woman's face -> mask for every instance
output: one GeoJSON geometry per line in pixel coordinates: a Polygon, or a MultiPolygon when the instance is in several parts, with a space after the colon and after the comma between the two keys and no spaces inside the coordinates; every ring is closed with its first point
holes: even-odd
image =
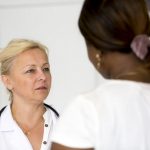
{"type": "Polygon", "coordinates": [[[50,90],[51,84],[51,79],[50,68],[47,55],[41,50],[37,48],[33,49],[31,49],[23,52],[17,56],[16,57],[13,62],[8,75],[1,76],[4,82],[8,89],[12,91],[13,96],[13,100],[21,100],[19,99],[26,101],[33,102],[37,101],[41,102],[42,101],[47,97],[50,90]]]}

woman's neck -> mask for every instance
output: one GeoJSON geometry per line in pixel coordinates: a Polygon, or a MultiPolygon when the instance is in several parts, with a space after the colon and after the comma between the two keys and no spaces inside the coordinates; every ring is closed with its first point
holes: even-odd
{"type": "Polygon", "coordinates": [[[44,105],[45,104],[23,104],[19,103],[19,104],[13,100],[11,105],[11,109],[13,118],[14,118],[18,121],[22,122],[23,123],[29,123],[29,119],[30,121],[31,122],[38,122],[36,121],[43,117],[44,112],[46,111],[44,105]]]}
{"type": "Polygon", "coordinates": [[[130,80],[140,82],[150,83],[150,70],[144,67],[138,67],[138,68],[130,70],[126,71],[128,70],[120,72],[111,78],[117,79],[128,80],[130,80]]]}

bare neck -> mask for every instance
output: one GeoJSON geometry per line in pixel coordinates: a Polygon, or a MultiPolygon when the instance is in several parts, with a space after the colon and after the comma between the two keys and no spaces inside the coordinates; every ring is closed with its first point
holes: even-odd
{"type": "Polygon", "coordinates": [[[125,54],[115,53],[113,54],[115,58],[115,59],[111,61],[111,64],[109,70],[110,70],[109,75],[110,78],[113,79],[117,79],[130,80],[142,82],[150,83],[150,70],[146,67],[145,66],[144,61],[142,61],[138,59],[132,54],[125,54]]]}
{"type": "Polygon", "coordinates": [[[44,105],[42,104],[26,104],[18,103],[14,101],[13,100],[11,107],[12,114],[14,118],[20,121],[25,123],[35,122],[41,118],[42,118],[45,111],[44,105]],[[30,119],[30,122],[29,121],[30,119]]]}

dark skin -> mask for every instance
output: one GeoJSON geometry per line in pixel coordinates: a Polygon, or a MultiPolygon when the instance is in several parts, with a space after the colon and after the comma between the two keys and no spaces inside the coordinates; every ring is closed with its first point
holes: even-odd
{"type": "Polygon", "coordinates": [[[149,68],[144,67],[148,64],[146,63],[150,61],[144,60],[144,61],[137,58],[132,52],[127,54],[122,53],[115,51],[117,52],[102,52],[99,50],[91,46],[88,46],[87,49],[88,49],[88,53],[89,59],[94,66],[97,70],[104,78],[111,79],[117,79],[130,80],[137,81],[141,82],[150,83],[150,72],[149,68]],[[97,59],[96,61],[95,56],[98,52],[101,56],[101,66],[98,70],[96,67],[97,59]]]}
{"type": "Polygon", "coordinates": [[[73,148],[64,146],[60,144],[54,143],[53,142],[51,149],[52,150],[95,150],[92,148],[83,149],[79,148],[73,148]]]}

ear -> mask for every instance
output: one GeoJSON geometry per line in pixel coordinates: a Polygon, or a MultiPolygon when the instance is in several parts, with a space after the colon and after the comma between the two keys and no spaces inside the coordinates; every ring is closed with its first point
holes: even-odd
{"type": "Polygon", "coordinates": [[[8,90],[12,90],[13,87],[12,86],[11,81],[9,75],[1,75],[1,79],[3,83],[8,90]]]}

